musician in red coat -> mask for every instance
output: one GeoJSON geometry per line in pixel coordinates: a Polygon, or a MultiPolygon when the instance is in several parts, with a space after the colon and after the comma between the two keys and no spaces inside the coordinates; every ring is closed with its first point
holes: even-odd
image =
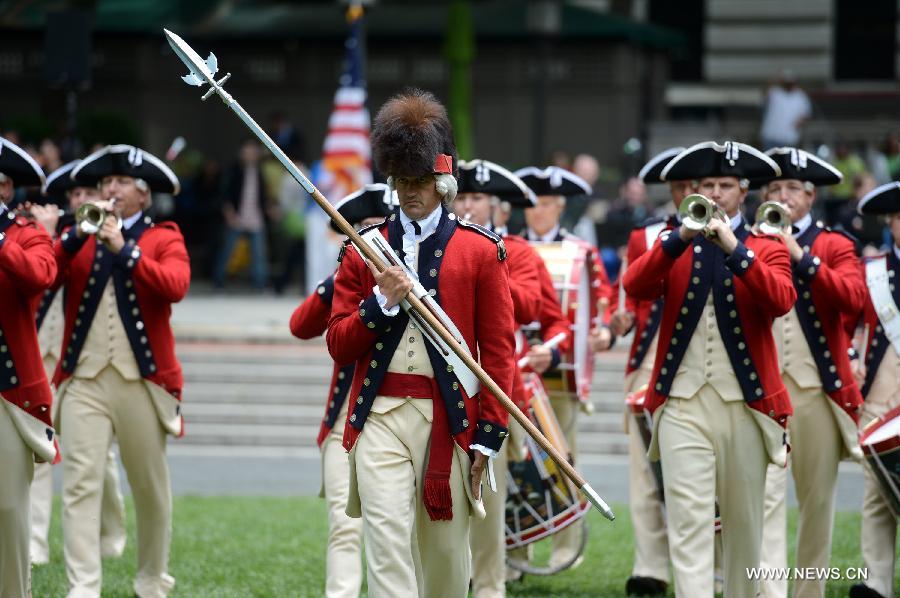
{"type": "Polygon", "coordinates": [[[766,464],[770,462],[785,463],[784,429],[792,407],[779,373],[771,327],[774,319],[788,311],[797,297],[792,282],[789,256],[781,239],[751,233],[739,211],[747,192],[748,179],[779,174],[778,166],[761,152],[743,144],[705,142],[679,153],[663,170],[663,178],[699,180],[698,189],[724,211],[724,221],[713,217],[705,227],[689,221],[662,235],[654,247],[629,266],[624,279],[625,292],[643,301],[665,298],[657,351],[645,404],[653,415],[654,431],[649,453],[652,459],[661,459],[668,521],[669,543],[677,596],[713,597],[714,526],[716,496],[721,514],[726,596],[756,596],[757,582],[748,578],[745,569],[759,564],[766,464]]]}
{"type": "MultiPolygon", "coordinates": [[[[865,356],[863,364],[857,360],[856,378],[862,385],[863,404],[860,424],[863,429],[900,406],[900,322],[896,316],[900,311],[900,285],[895,281],[900,280],[900,183],[892,182],[875,189],[860,200],[857,208],[860,214],[871,214],[885,217],[891,233],[892,242],[886,253],[866,260],[864,265],[867,293],[863,315],[864,331],[868,330],[868,336],[863,339],[865,356]]],[[[850,588],[850,598],[887,598],[893,595],[896,561],[897,518],[892,511],[884,490],[869,467],[864,467],[865,481],[862,510],[861,543],[862,556],[868,575],[865,581],[850,588]]]]}
{"type": "MultiPolygon", "coordinates": [[[[612,344],[613,337],[608,326],[610,314],[606,308],[612,304],[615,292],[610,283],[597,248],[560,228],[560,219],[568,197],[588,195],[592,192],[591,185],[576,175],[555,165],[543,169],[528,166],[515,172],[537,196],[537,206],[525,210],[526,230],[522,233],[532,244],[553,243],[568,241],[584,246],[592,263],[593,280],[589,282],[596,291],[597,304],[590,307],[591,322],[588,338],[589,347],[584,348],[592,360],[594,352],[608,350],[612,344]]],[[[579,411],[583,409],[590,411],[590,406],[581,402],[574,393],[560,393],[550,391],[550,401],[567,442],[573,459],[577,460],[579,411]]],[[[554,567],[562,567],[569,563],[575,568],[580,564],[581,526],[572,525],[553,535],[553,552],[549,564],[554,567]]],[[[546,379],[563,375],[558,367],[563,348],[549,349],[540,343],[531,347],[528,355],[530,367],[546,379]]],[[[549,290],[545,285],[545,300],[549,302],[549,290]]],[[[559,295],[554,290],[553,295],[559,304],[559,295]]],[[[542,331],[545,341],[552,337],[542,331]]]]}
{"type": "Polygon", "coordinates": [[[171,305],[186,296],[190,281],[190,265],[183,238],[175,223],[155,223],[145,214],[153,191],[178,194],[179,186],[176,176],[162,161],[141,149],[127,145],[111,145],[83,159],[70,176],[81,184],[98,184],[104,200],[112,211],[97,231],[84,221],[63,232],[55,247],[59,271],[56,284],[66,286],[64,335],[60,361],[54,378],[58,391],[60,426],[66,431],[63,491],[63,523],[66,563],[71,596],[99,596],[101,588],[100,508],[107,451],[115,436],[134,496],[138,535],[138,566],[133,590],[140,596],[165,596],[175,584],[167,570],[171,528],[171,494],[166,452],[166,434],[183,435],[181,409],[182,371],[175,354],[174,338],[170,324],[171,305]]]}
{"type": "MultiPolygon", "coordinates": [[[[328,539],[326,553],[326,578],[324,595],[329,598],[354,597],[359,595],[362,582],[362,520],[347,516],[346,510],[350,481],[349,461],[342,445],[343,427],[348,412],[347,395],[355,368],[354,362],[342,366],[335,364],[326,399],[325,412],[317,438],[322,457],[322,492],[328,507],[328,539]]],[[[385,217],[391,214],[397,205],[396,194],[385,184],[378,183],[367,185],[337,203],[335,207],[345,219],[357,228],[383,222],[385,217]]],[[[299,339],[312,339],[325,333],[331,313],[335,274],[316,285],[316,289],[293,313],[290,319],[290,332],[299,339]]]]}
{"type": "MultiPolygon", "coordinates": [[[[668,544],[661,490],[646,454],[646,447],[638,425],[626,406],[625,426],[629,439],[629,503],[635,542],[634,559],[631,575],[626,583],[626,595],[664,595],[667,589],[669,574],[668,544]]],[[[624,302],[624,310],[616,310],[611,317],[610,328],[615,336],[625,336],[633,327],[634,333],[626,367],[624,391],[627,395],[647,386],[651,376],[663,303],[661,298],[651,301],[643,301],[624,293],[619,299],[620,305],[624,302]]],[[[675,228],[678,224],[677,216],[655,217],[642,222],[629,235],[625,265],[633,263],[652,247],[661,232],[675,228]]],[[[676,147],[667,149],[650,159],[639,172],[639,178],[647,185],[662,183],[660,176],[664,167],[685,148],[676,147]]],[[[692,192],[692,181],[669,181],[669,189],[676,211],[686,195],[692,192]]]]}
{"type": "Polygon", "coordinates": [[[461,364],[456,367],[428,340],[432,332],[423,333],[398,304],[413,287],[413,275],[458,331],[464,349],[478,357],[484,369],[506,394],[511,392],[514,363],[513,312],[503,241],[493,233],[459,220],[445,208],[456,194],[456,161],[451,129],[444,107],[430,94],[415,89],[390,99],[376,115],[372,137],[375,164],[397,191],[401,208],[368,236],[374,243],[389,244],[400,261],[375,276],[354,247],[347,250],[337,273],[332,315],[326,337],[330,353],[337,363],[357,362],[349,396],[354,399],[345,429],[344,446],[350,452],[351,488],[347,513],[363,517],[369,591],[372,596],[467,596],[471,565],[467,549],[470,513],[484,517],[480,486],[488,458],[498,455],[507,434],[507,414],[489,391],[478,392],[470,373],[461,364]]]}
{"type": "MultiPolygon", "coordinates": [[[[763,186],[763,200],[781,202],[793,227],[791,232],[784,228],[781,233],[791,257],[794,284],[798,298],[793,310],[775,322],[774,331],[782,376],[789,393],[794,412],[789,428],[791,449],[790,465],[799,504],[796,564],[802,568],[826,568],[829,564],[838,463],[847,456],[859,457],[857,425],[862,397],[852,374],[848,354],[850,340],[843,324],[845,319],[860,313],[865,299],[865,286],[859,269],[854,240],[813,220],[810,211],[816,199],[816,187],[834,185],[842,179],[841,173],[827,162],[798,148],[780,147],[766,152],[780,167],[781,175],[755,181],[763,186]]],[[[767,477],[763,567],[782,568],[787,567],[786,468],[769,466],[767,477]]],[[[801,598],[825,595],[825,579],[797,579],[794,583],[794,595],[801,598]]],[[[764,596],[775,598],[787,597],[787,580],[766,580],[761,583],[764,596]]]]}
{"type": "MultiPolygon", "coordinates": [[[[506,528],[507,472],[509,459],[521,460],[522,444],[522,431],[512,419],[509,425],[511,435],[495,461],[496,489],[486,493],[483,500],[486,513],[485,520],[471,530],[470,543],[472,554],[472,598],[492,598],[505,596],[506,568],[506,528]]],[[[513,207],[532,207],[535,203],[535,196],[521,180],[505,168],[489,161],[477,159],[459,162],[458,192],[453,204],[456,217],[495,232],[493,218],[502,201],[513,207]]],[[[551,281],[542,260],[526,240],[514,235],[501,235],[507,251],[506,261],[509,272],[509,288],[512,300],[516,328],[538,321],[543,312],[542,283],[546,280],[556,301],[551,281]]],[[[520,372],[517,367],[513,379],[513,399],[521,411],[528,413],[528,400],[520,372]]],[[[567,333],[568,322],[562,321],[567,333]]]]}
{"type": "MultiPolygon", "coordinates": [[[[47,231],[53,241],[74,221],[74,212],[87,201],[97,202],[102,199],[97,185],[79,186],[70,178],[72,169],[81,161],[76,159],[48,174],[42,192],[49,200],[45,205],[31,204],[28,209],[29,214],[47,231]],[[66,212],[62,214],[54,200],[67,207],[66,212]]],[[[101,550],[104,558],[121,556],[126,545],[125,506],[119,479],[119,466],[115,453],[111,447],[108,453],[101,514],[101,550]]],[[[49,536],[53,498],[53,478],[51,464],[36,464],[31,490],[31,556],[32,566],[50,563],[49,536]]],[[[52,379],[60,356],[64,323],[63,314],[63,288],[52,288],[44,293],[36,313],[36,322],[45,373],[52,379]]],[[[53,420],[57,420],[59,402],[55,401],[51,411],[53,420]]]]}
{"type": "Polygon", "coordinates": [[[55,432],[51,419],[52,395],[43,366],[34,323],[34,314],[43,292],[50,286],[56,273],[50,237],[32,222],[15,215],[18,206],[14,196],[14,186],[40,186],[44,180],[44,173],[25,151],[0,137],[0,290],[0,419],[0,596],[30,596],[29,525],[30,493],[35,461],[55,462],[59,459],[55,432]]]}

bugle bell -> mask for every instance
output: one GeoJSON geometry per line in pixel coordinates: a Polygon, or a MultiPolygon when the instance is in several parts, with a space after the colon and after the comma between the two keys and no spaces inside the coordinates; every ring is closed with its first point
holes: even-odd
{"type": "MultiPolygon", "coordinates": [[[[682,225],[691,230],[700,231],[706,229],[713,218],[717,218],[725,222],[729,221],[723,209],[708,198],[700,194],[691,194],[684,199],[679,208],[679,214],[682,225]]],[[[709,238],[714,235],[703,232],[709,238]]]]}
{"type": "MultiPolygon", "coordinates": [[[[99,203],[97,202],[88,202],[82,205],[76,210],[75,217],[76,224],[85,234],[96,234],[100,229],[105,221],[107,216],[112,213],[115,199],[108,202],[99,203]]],[[[121,218],[117,218],[118,226],[121,229],[123,225],[121,218]]]]}
{"type": "Polygon", "coordinates": [[[780,202],[774,201],[766,201],[760,205],[756,213],[756,223],[760,232],[767,234],[774,235],[789,232],[792,223],[786,206],[780,202]]]}

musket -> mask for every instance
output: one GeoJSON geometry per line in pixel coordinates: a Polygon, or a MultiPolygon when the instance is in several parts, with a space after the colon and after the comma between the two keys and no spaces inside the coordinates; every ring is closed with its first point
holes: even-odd
{"type": "MultiPolygon", "coordinates": [[[[201,99],[204,101],[217,94],[224,104],[233,111],[333,221],[363,255],[381,273],[386,267],[384,261],[361,237],[351,225],[337,211],[329,201],[308,179],[232,96],[222,86],[231,76],[230,72],[217,81],[215,77],[218,67],[216,56],[211,53],[205,61],[179,36],[164,28],[168,41],[174,52],[189,69],[189,73],[181,78],[188,84],[199,87],[210,85],[201,99]]],[[[459,347],[453,336],[425,305],[411,291],[405,298],[418,318],[424,320],[457,355],[479,380],[498,400],[504,408],[557,464],[561,470],[605,517],[612,521],[616,518],[609,506],[580,474],[500,388],[480,366],[476,360],[459,347]]]]}

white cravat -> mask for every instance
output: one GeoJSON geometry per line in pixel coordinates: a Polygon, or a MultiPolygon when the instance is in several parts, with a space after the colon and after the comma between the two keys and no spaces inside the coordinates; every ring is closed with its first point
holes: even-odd
{"type": "Polygon", "coordinates": [[[129,230],[143,215],[142,211],[140,211],[135,214],[127,218],[123,219],[123,227],[122,225],[123,230],[129,230]]]}
{"type": "Polygon", "coordinates": [[[812,225],[812,215],[808,213],[795,223],[793,225],[796,229],[797,232],[794,232],[793,235],[796,238],[804,234],[808,228],[812,225]]]}
{"type": "Polygon", "coordinates": [[[559,224],[556,224],[550,231],[543,235],[539,235],[530,228],[528,228],[527,235],[529,241],[544,243],[550,243],[554,242],[560,230],[559,224]]]}

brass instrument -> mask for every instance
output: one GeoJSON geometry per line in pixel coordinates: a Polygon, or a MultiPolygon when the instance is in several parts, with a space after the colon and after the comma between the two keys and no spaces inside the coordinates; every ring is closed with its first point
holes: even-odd
{"type": "Polygon", "coordinates": [[[707,230],[708,225],[713,218],[717,218],[724,222],[728,222],[728,218],[723,209],[708,198],[700,194],[691,194],[684,199],[679,208],[679,214],[682,225],[691,230],[698,231],[702,231],[705,236],[710,239],[715,237],[715,233],[707,230]]]}
{"type": "Polygon", "coordinates": [[[759,230],[765,234],[775,235],[789,232],[792,224],[788,210],[786,206],[780,202],[774,201],[766,201],[760,205],[756,213],[756,223],[759,230]]]}
{"type": "MultiPolygon", "coordinates": [[[[75,215],[76,224],[85,234],[96,234],[100,229],[105,221],[107,216],[112,213],[115,205],[115,197],[107,202],[88,202],[82,205],[76,210],[75,215]]],[[[121,229],[123,225],[122,219],[117,217],[118,227],[121,229]]]]}

